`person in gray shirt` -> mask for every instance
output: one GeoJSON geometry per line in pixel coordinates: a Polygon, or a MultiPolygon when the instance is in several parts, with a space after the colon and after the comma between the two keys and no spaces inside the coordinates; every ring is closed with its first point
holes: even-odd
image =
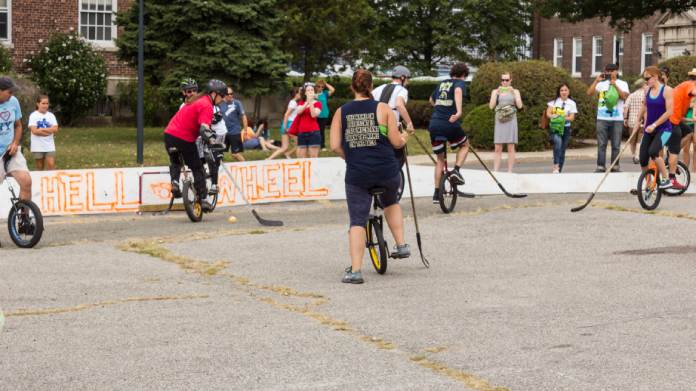
{"type": "Polygon", "coordinates": [[[245,130],[248,126],[248,121],[241,101],[234,99],[234,93],[232,88],[228,86],[228,92],[220,106],[227,129],[227,134],[225,137],[225,143],[234,158],[238,161],[244,161],[243,153],[244,149],[241,135],[242,125],[245,130]]]}

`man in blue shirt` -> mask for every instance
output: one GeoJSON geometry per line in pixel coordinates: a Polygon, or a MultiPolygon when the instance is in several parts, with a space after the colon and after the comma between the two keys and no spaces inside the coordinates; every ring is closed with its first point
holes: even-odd
{"type": "Polygon", "coordinates": [[[0,77],[0,158],[0,183],[4,180],[7,175],[11,176],[16,180],[20,187],[20,193],[19,198],[22,200],[31,200],[31,177],[24,157],[21,152],[21,148],[20,144],[22,135],[22,128],[21,121],[22,115],[20,105],[17,98],[12,95],[17,90],[13,80],[8,77],[0,77]]]}
{"type": "Polygon", "coordinates": [[[464,164],[469,150],[469,141],[461,126],[459,121],[462,115],[463,98],[466,87],[465,80],[469,72],[468,67],[463,63],[458,63],[452,66],[450,73],[451,79],[442,81],[435,90],[430,98],[430,102],[434,107],[428,130],[430,134],[432,149],[437,158],[437,163],[435,169],[435,191],[433,197],[433,203],[439,203],[439,184],[445,164],[445,153],[448,142],[453,150],[458,149],[453,172],[451,178],[456,185],[464,185],[464,179],[459,172],[459,168],[464,164]]]}
{"type": "Polygon", "coordinates": [[[234,158],[238,161],[245,161],[242,153],[244,150],[241,133],[242,129],[248,128],[248,121],[241,101],[234,99],[234,94],[232,88],[228,86],[228,93],[224,100],[220,105],[220,107],[227,130],[227,134],[225,137],[225,143],[234,158]]]}

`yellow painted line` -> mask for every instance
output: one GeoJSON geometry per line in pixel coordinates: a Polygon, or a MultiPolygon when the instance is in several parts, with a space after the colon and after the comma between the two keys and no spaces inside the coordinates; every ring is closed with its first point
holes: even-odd
{"type": "Polygon", "coordinates": [[[186,295],[182,296],[166,296],[144,297],[132,297],[128,298],[102,301],[95,303],[81,304],[76,306],[70,307],[38,308],[40,309],[19,309],[6,313],[6,317],[27,316],[32,316],[56,314],[82,311],[95,308],[135,302],[167,301],[186,300],[200,299],[209,298],[209,295],[186,295]]]}

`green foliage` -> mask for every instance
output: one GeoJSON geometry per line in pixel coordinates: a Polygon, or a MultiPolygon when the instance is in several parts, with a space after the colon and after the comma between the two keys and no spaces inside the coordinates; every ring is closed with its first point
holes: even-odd
{"type": "MultiPolygon", "coordinates": [[[[159,89],[146,82],[144,85],[144,116],[145,126],[164,126],[175,111],[170,108],[165,97],[162,96],[159,89]]],[[[117,102],[121,105],[128,106],[132,113],[136,113],[137,109],[137,82],[122,83],[117,84],[117,102]]]]}
{"type": "Polygon", "coordinates": [[[572,98],[577,103],[579,112],[573,125],[573,136],[579,138],[593,138],[595,134],[596,98],[586,96],[587,85],[571,77],[567,71],[553,66],[549,63],[544,61],[524,61],[520,62],[500,63],[488,63],[481,66],[472,82],[470,91],[472,102],[479,105],[489,103],[491,91],[499,86],[501,73],[508,71],[512,73],[514,87],[520,90],[527,115],[535,121],[520,121],[520,139],[523,132],[538,128],[538,121],[544,109],[549,101],[555,98],[558,85],[562,83],[569,83],[572,98]]]}
{"type": "Polygon", "coordinates": [[[63,123],[70,124],[90,110],[104,94],[106,89],[106,66],[102,57],[94,51],[90,45],[75,35],[55,34],[37,54],[27,61],[32,73],[31,77],[50,98],[55,111],[63,123]]]}
{"type": "Polygon", "coordinates": [[[456,61],[464,61],[471,58],[465,47],[471,42],[472,36],[466,24],[468,20],[466,13],[459,11],[466,8],[468,0],[371,0],[372,5],[379,16],[378,32],[374,37],[384,43],[369,53],[368,61],[389,69],[398,64],[406,65],[415,75],[435,75],[436,64],[443,60],[456,61]]]}
{"type": "MultiPolygon", "coordinates": [[[[261,95],[273,91],[276,86],[282,83],[286,70],[287,57],[279,48],[282,22],[276,0],[248,0],[233,2],[222,0],[193,0],[189,1],[149,0],[145,2],[145,74],[147,79],[166,99],[170,109],[176,107],[180,79],[193,76],[202,86],[208,79],[217,78],[231,84],[247,96],[261,95]]],[[[138,10],[137,1],[129,9],[118,14],[116,23],[124,30],[118,36],[119,57],[135,66],[137,60],[138,10]]]]}
{"type": "MultiPolygon", "coordinates": [[[[409,92],[409,99],[424,100],[428,100],[432,93],[440,82],[436,81],[431,81],[411,80],[408,85],[407,88],[409,92]]],[[[352,99],[353,95],[351,88],[351,79],[347,77],[332,77],[324,79],[336,89],[333,98],[352,99]]],[[[287,95],[288,94],[292,86],[300,86],[303,82],[302,78],[292,77],[288,79],[287,95]]],[[[392,81],[389,79],[374,79],[373,82],[375,88],[383,84],[392,81]]]]}
{"type": "MultiPolygon", "coordinates": [[[[473,109],[465,118],[462,125],[465,131],[470,137],[472,145],[477,148],[486,149],[492,149],[494,145],[493,141],[494,131],[494,111],[489,108],[487,104],[483,104],[473,109]]],[[[548,144],[548,132],[538,128],[538,123],[539,117],[536,113],[541,113],[543,106],[536,106],[529,110],[522,110],[517,113],[518,129],[519,127],[517,151],[534,151],[543,150],[548,144]]]]}
{"type": "Polygon", "coordinates": [[[335,64],[340,59],[349,64],[360,58],[365,50],[377,44],[376,35],[377,17],[367,0],[336,0],[327,2],[322,0],[289,0],[277,3],[284,13],[283,22],[283,35],[282,44],[286,51],[292,55],[292,62],[301,68],[307,80],[316,72],[323,71],[329,66],[335,64]]]}
{"type": "Polygon", "coordinates": [[[670,69],[670,76],[668,82],[669,85],[674,87],[687,79],[687,73],[696,67],[696,56],[679,56],[659,63],[659,67],[666,66],[670,69]]]}
{"type": "Polygon", "coordinates": [[[693,1],[675,0],[653,1],[619,0],[545,0],[535,2],[536,9],[545,17],[559,16],[564,21],[576,22],[598,17],[602,20],[607,19],[612,27],[616,27],[625,31],[629,31],[636,20],[652,16],[657,12],[664,12],[671,11],[677,15],[691,9],[694,5],[693,1]]]}
{"type": "Polygon", "coordinates": [[[12,69],[12,56],[9,50],[3,46],[1,44],[0,47],[0,73],[6,74],[7,73],[12,69]]]}

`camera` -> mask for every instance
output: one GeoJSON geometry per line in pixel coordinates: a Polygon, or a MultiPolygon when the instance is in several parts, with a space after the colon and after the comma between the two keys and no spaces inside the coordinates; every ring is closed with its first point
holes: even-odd
{"type": "Polygon", "coordinates": [[[606,72],[602,75],[603,79],[604,80],[611,80],[611,72],[606,72]]]}

